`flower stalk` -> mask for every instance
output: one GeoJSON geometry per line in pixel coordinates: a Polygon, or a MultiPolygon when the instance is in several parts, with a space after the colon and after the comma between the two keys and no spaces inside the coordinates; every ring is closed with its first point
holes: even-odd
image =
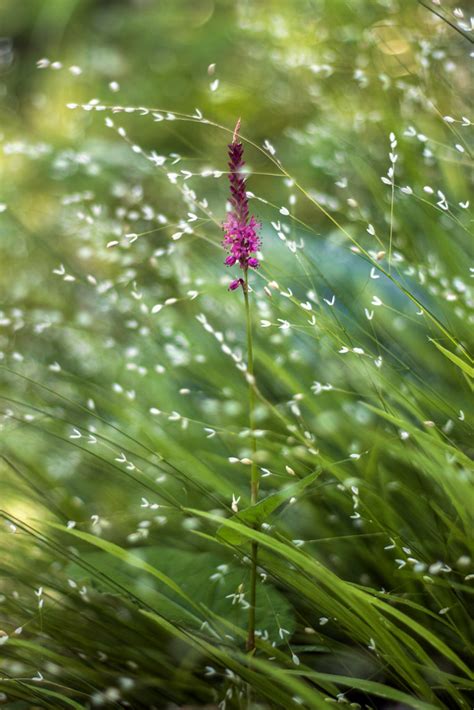
{"type": "MultiPolygon", "coordinates": [[[[244,295],[247,339],[247,370],[249,409],[249,426],[251,439],[252,457],[250,487],[250,502],[253,506],[258,502],[259,484],[259,473],[256,463],[255,412],[255,387],[251,312],[249,294],[249,270],[258,268],[259,264],[256,254],[260,248],[261,242],[258,233],[259,224],[253,215],[249,215],[249,209],[245,177],[242,171],[245,164],[243,158],[243,145],[239,140],[240,118],[234,130],[232,142],[228,147],[229,162],[230,202],[231,208],[223,225],[224,233],[223,245],[228,253],[224,263],[230,267],[238,264],[244,275],[229,283],[229,290],[233,291],[241,287],[244,295]]],[[[255,651],[255,636],[256,614],[258,547],[257,542],[251,542],[251,564],[248,627],[246,649],[252,655],[255,651]]]]}
{"type": "MultiPolygon", "coordinates": [[[[250,500],[252,506],[258,502],[259,482],[259,472],[255,461],[257,449],[256,440],[254,433],[255,425],[254,417],[255,403],[253,346],[251,316],[248,286],[248,268],[245,272],[243,289],[245,302],[247,337],[247,375],[249,391],[249,426],[251,438],[252,456],[250,490],[250,500]]],[[[253,653],[255,649],[256,600],[257,582],[258,543],[251,541],[251,563],[250,584],[248,630],[246,648],[249,653],[253,653]]]]}

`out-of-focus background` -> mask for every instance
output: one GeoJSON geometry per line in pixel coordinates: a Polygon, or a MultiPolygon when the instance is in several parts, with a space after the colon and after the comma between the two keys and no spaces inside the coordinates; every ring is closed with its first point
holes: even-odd
{"type": "MultiPolygon", "coordinates": [[[[467,9],[448,1],[262,0],[119,0],[1,0],[0,21],[0,480],[5,523],[0,532],[0,625],[9,637],[0,660],[0,676],[28,677],[24,684],[0,681],[12,708],[45,698],[30,679],[39,671],[78,703],[106,704],[129,698],[133,708],[222,701],[228,685],[204,670],[205,649],[187,653],[167,628],[152,632],[132,605],[148,605],[185,631],[200,629],[188,606],[157,581],[79,540],[45,533],[40,524],[48,519],[129,549],[180,584],[190,597],[243,630],[247,611],[238,596],[249,582],[244,555],[209,541],[210,523],[182,508],[231,515],[233,498],[248,506],[248,432],[245,329],[241,293],[228,294],[227,283],[239,273],[223,266],[222,230],[227,198],[227,146],[237,119],[241,116],[251,208],[262,224],[262,268],[251,277],[258,395],[256,422],[262,497],[319,469],[318,483],[272,519],[279,532],[345,582],[400,595],[400,607],[434,632],[465,662],[466,594],[472,566],[469,545],[472,426],[469,347],[474,319],[471,283],[472,118],[469,105],[472,23],[467,9]],[[113,592],[64,552],[84,543],[83,558],[119,584],[113,592]],[[90,607],[82,623],[67,613],[81,614],[82,604],[90,607]],[[37,612],[38,588],[48,598],[37,612]],[[48,649],[50,666],[40,661],[42,647],[48,649]],[[101,667],[89,667],[87,659],[100,656],[101,667]],[[180,676],[169,673],[184,658],[180,676]],[[116,643],[129,648],[123,658],[116,643]]],[[[374,655],[371,636],[330,614],[330,595],[311,606],[268,561],[270,582],[260,593],[256,614],[264,637],[318,671],[377,680],[431,701],[389,647],[374,655]]],[[[437,670],[441,690],[433,701],[462,703],[457,689],[437,670]]],[[[369,702],[370,691],[358,689],[353,699],[369,702]]],[[[451,656],[444,671],[455,674],[456,664],[451,656]]]]}

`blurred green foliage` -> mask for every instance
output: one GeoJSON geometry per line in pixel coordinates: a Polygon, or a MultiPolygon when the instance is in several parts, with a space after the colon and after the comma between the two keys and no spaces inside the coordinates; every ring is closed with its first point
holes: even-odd
{"type": "Polygon", "coordinates": [[[13,707],[184,707],[227,702],[226,707],[326,707],[326,698],[374,707],[468,707],[470,648],[469,600],[472,587],[472,379],[470,375],[473,315],[469,197],[472,192],[472,129],[468,104],[470,47],[467,14],[446,0],[440,5],[398,0],[191,1],[3,0],[0,14],[0,471],[3,517],[0,534],[0,699],[13,707]],[[245,528],[223,535],[221,525],[249,523],[252,513],[233,518],[232,500],[247,508],[250,454],[243,305],[238,294],[228,294],[221,242],[227,195],[226,145],[241,115],[253,210],[262,223],[263,265],[252,278],[257,391],[256,430],[262,497],[284,490],[278,509],[269,504],[262,531],[245,528]],[[258,603],[259,649],[254,664],[243,655],[251,536],[261,535],[258,603]],[[320,477],[293,502],[284,488],[317,470],[320,477]]]}

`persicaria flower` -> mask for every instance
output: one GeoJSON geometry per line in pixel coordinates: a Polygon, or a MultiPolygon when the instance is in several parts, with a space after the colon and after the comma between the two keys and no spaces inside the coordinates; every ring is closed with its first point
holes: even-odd
{"type": "MultiPolygon", "coordinates": [[[[232,266],[238,263],[241,269],[247,272],[249,268],[258,268],[259,262],[254,254],[261,248],[261,241],[257,232],[260,226],[255,217],[249,214],[248,200],[246,192],[246,182],[241,170],[245,164],[243,158],[243,144],[237,140],[240,127],[240,118],[234,131],[232,143],[228,145],[229,165],[230,198],[231,208],[223,225],[224,233],[223,246],[229,253],[224,262],[227,266],[232,266]]],[[[241,277],[231,282],[229,289],[234,290],[245,283],[241,277]]]]}

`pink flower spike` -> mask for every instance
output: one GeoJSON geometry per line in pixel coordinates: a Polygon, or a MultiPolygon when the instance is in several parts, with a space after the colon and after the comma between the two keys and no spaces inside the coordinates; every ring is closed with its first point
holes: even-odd
{"type": "MultiPolygon", "coordinates": [[[[232,266],[238,262],[240,268],[246,273],[249,268],[258,268],[259,262],[253,254],[259,251],[261,244],[258,232],[260,226],[255,217],[249,214],[248,199],[246,189],[246,180],[242,172],[244,165],[243,154],[244,150],[242,144],[239,140],[240,118],[234,130],[232,143],[228,145],[229,165],[230,198],[231,208],[223,225],[224,234],[223,245],[228,254],[225,260],[226,266],[232,266]]],[[[230,289],[235,291],[241,280],[232,281],[230,289]]]]}

